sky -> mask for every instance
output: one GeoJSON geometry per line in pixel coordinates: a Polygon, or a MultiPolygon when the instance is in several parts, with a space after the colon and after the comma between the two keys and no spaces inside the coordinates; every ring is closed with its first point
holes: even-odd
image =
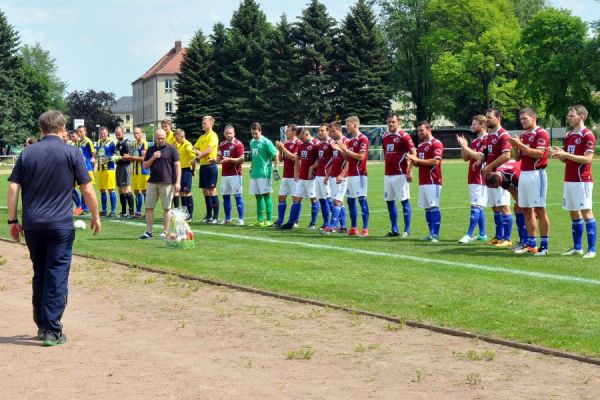
{"type": "MultiPolygon", "coordinates": [[[[233,13],[239,6],[240,0],[43,0],[3,0],[0,8],[5,14],[9,22],[19,33],[23,44],[33,44],[37,42],[56,59],[59,78],[68,84],[67,91],[92,89],[115,93],[117,98],[132,95],[131,83],[139,77],[180,40],[185,47],[198,29],[209,35],[215,22],[223,22],[227,26],[233,13]]],[[[309,0],[257,0],[269,21],[276,23],[284,12],[290,21],[295,21],[309,0]]],[[[550,0],[551,6],[568,9],[586,21],[600,20],[600,3],[596,0],[550,0]]],[[[347,0],[321,0],[331,16],[338,20],[342,20],[354,2],[347,0]]]]}

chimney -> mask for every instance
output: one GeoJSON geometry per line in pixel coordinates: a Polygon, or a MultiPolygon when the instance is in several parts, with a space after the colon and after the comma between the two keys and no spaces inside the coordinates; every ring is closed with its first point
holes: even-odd
{"type": "Polygon", "coordinates": [[[176,53],[180,51],[181,51],[182,45],[181,41],[175,41],[175,51],[176,53]]]}

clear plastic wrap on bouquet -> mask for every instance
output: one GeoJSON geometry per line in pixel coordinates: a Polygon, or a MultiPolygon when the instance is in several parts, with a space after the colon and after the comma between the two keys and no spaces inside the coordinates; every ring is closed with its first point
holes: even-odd
{"type": "Polygon", "coordinates": [[[188,219],[189,215],[187,210],[185,207],[182,207],[171,210],[171,217],[167,234],[167,238],[166,242],[168,247],[179,248],[195,248],[194,234],[186,220],[188,219]]]}

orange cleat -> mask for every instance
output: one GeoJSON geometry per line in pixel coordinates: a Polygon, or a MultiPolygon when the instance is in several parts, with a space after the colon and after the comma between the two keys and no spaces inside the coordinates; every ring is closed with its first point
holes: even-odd
{"type": "Polygon", "coordinates": [[[358,229],[355,227],[348,229],[347,233],[349,237],[350,236],[357,236],[358,234],[358,229]]]}
{"type": "Polygon", "coordinates": [[[79,207],[74,210],[73,211],[73,215],[78,216],[82,214],[83,210],[81,207],[79,207]]]}

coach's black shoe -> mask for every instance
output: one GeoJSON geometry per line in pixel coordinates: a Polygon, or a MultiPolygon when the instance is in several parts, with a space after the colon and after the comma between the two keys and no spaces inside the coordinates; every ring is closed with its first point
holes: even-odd
{"type": "Polygon", "coordinates": [[[44,332],[43,345],[44,347],[48,347],[63,344],[66,342],[67,338],[65,334],[61,332],[49,331],[44,332]]]}
{"type": "Polygon", "coordinates": [[[391,231],[389,232],[384,236],[389,237],[396,237],[400,236],[399,232],[395,231],[391,231]]]}
{"type": "Polygon", "coordinates": [[[295,224],[286,223],[281,225],[276,229],[285,230],[289,230],[293,229],[294,225],[295,224]]]}

